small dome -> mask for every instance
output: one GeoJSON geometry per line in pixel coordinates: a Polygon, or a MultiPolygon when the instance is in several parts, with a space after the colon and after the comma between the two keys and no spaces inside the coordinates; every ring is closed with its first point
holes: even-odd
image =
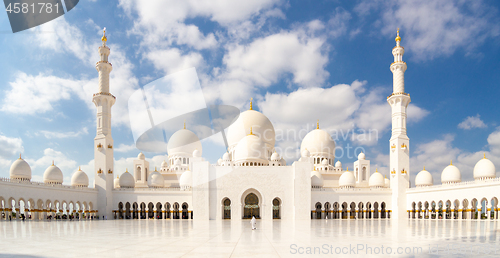
{"type": "Polygon", "coordinates": [[[308,157],[310,157],[310,152],[306,149],[301,152],[301,156],[305,158],[308,157]]]}
{"type": "Polygon", "coordinates": [[[167,168],[168,167],[168,163],[164,160],[161,164],[162,169],[163,168],[167,168]]]}
{"type": "Polygon", "coordinates": [[[349,171],[346,171],[340,176],[339,181],[339,186],[342,188],[347,188],[354,187],[355,185],[355,178],[353,173],[349,171]]]}
{"type": "Polygon", "coordinates": [[[156,187],[156,188],[160,187],[164,187],[164,179],[162,175],[157,171],[156,170],[150,174],[148,178],[148,187],[156,187]]]}
{"type": "Polygon", "coordinates": [[[145,160],[145,155],[141,152],[139,153],[137,158],[141,160],[145,160]]]}
{"type": "Polygon", "coordinates": [[[441,177],[441,181],[443,184],[450,183],[454,183],[461,182],[461,173],[459,169],[455,166],[451,164],[450,163],[442,172],[441,177]]]}
{"type": "Polygon", "coordinates": [[[365,155],[362,151],[358,156],[358,160],[365,160],[365,155]]]}
{"type": "Polygon", "coordinates": [[[120,188],[120,183],[119,182],[120,180],[118,176],[114,179],[114,188],[120,188]]]}
{"type": "Polygon", "coordinates": [[[430,172],[426,171],[425,168],[423,170],[419,172],[415,178],[415,184],[417,187],[424,186],[429,186],[433,185],[433,178],[430,172]]]}
{"type": "Polygon", "coordinates": [[[120,188],[134,188],[135,186],[135,180],[132,174],[131,174],[127,171],[121,175],[119,179],[119,182],[120,188]]]}
{"type": "Polygon", "coordinates": [[[200,141],[197,135],[191,131],[186,129],[181,129],[174,133],[170,138],[167,145],[167,150],[169,155],[177,154],[183,156],[189,156],[189,157],[193,154],[195,150],[199,150],[199,155],[202,156],[202,146],[200,141]]]}
{"type": "Polygon", "coordinates": [[[268,165],[268,151],[265,142],[263,141],[257,136],[253,134],[249,134],[240,141],[236,146],[234,154],[234,161],[237,163],[242,163],[247,161],[254,162],[259,162],[263,165],[268,165]]]}
{"type": "Polygon", "coordinates": [[[385,187],[390,187],[390,180],[389,179],[385,177],[384,179],[385,185],[385,187]]]}
{"type": "Polygon", "coordinates": [[[280,159],[279,154],[276,153],[278,152],[274,152],[271,156],[271,160],[274,161],[279,161],[280,159]]]}
{"type": "Polygon", "coordinates": [[[197,149],[193,151],[193,157],[201,157],[201,152],[197,149]]]}
{"type": "Polygon", "coordinates": [[[183,172],[179,180],[179,183],[181,190],[187,190],[191,188],[192,186],[192,172],[189,170],[187,170],[183,172]]]}
{"type": "Polygon", "coordinates": [[[338,160],[335,164],[335,168],[336,167],[338,168],[342,166],[342,163],[339,161],[338,160]]]}
{"type": "Polygon", "coordinates": [[[314,187],[323,187],[324,185],[324,181],[322,176],[321,173],[318,172],[320,171],[314,170],[312,171],[311,172],[311,186],[314,187]]]}
{"type": "Polygon", "coordinates": [[[495,178],[496,176],[496,170],[495,166],[490,160],[485,157],[484,158],[477,162],[473,170],[474,179],[479,180],[477,179],[482,179],[495,178]]]}
{"type": "Polygon", "coordinates": [[[217,162],[217,166],[218,164],[220,166],[222,163],[223,161],[220,157],[217,162]]]}
{"type": "Polygon", "coordinates": [[[318,156],[326,156],[333,157],[335,154],[335,143],[329,134],[325,130],[319,129],[315,129],[307,134],[302,141],[301,146],[301,152],[305,150],[305,149],[309,150],[311,155],[318,156]]]}
{"type": "Polygon", "coordinates": [[[222,158],[224,162],[225,161],[230,161],[229,153],[227,152],[225,153],[224,153],[222,158]]]}
{"type": "Polygon", "coordinates": [[[86,173],[79,168],[73,175],[71,179],[71,184],[72,186],[83,187],[88,187],[89,183],[89,179],[86,173]]]}
{"type": "Polygon", "coordinates": [[[326,158],[322,160],[321,163],[323,165],[328,165],[328,158],[327,160],[326,158]]]}
{"type": "Polygon", "coordinates": [[[43,178],[44,183],[49,184],[62,184],[63,182],[63,174],[61,170],[56,166],[53,164],[47,168],[44,173],[43,178]]]}
{"type": "Polygon", "coordinates": [[[385,186],[385,182],[384,177],[382,174],[377,171],[371,175],[369,179],[369,186],[372,187],[383,187],[385,186]]]}
{"type": "Polygon", "coordinates": [[[12,179],[27,180],[31,180],[31,169],[28,163],[20,157],[20,158],[13,162],[13,163],[10,168],[10,178],[12,179]]]}

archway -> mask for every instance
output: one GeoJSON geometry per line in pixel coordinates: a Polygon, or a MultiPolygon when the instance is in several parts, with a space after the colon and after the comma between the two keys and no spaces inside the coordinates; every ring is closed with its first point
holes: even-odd
{"type": "Polygon", "coordinates": [[[467,212],[468,206],[468,200],[466,199],[465,198],[462,202],[462,219],[466,219],[468,218],[467,214],[469,213],[467,212]]]}
{"type": "Polygon", "coordinates": [[[333,219],[338,219],[339,217],[339,206],[338,202],[335,202],[333,205],[333,219]]]}
{"type": "Polygon", "coordinates": [[[484,197],[481,201],[481,208],[480,219],[487,219],[488,200],[485,198],[484,197]]]}
{"type": "Polygon", "coordinates": [[[324,206],[325,208],[324,207],[325,211],[325,218],[330,219],[331,219],[331,210],[330,203],[328,202],[326,202],[324,206]]]}
{"type": "Polygon", "coordinates": [[[140,205],[140,219],[146,219],[146,205],[143,201],[140,205]]]}
{"type": "Polygon", "coordinates": [[[169,202],[168,201],[165,205],[166,215],[166,219],[170,219],[172,218],[171,213],[171,206],[169,202]]]}
{"type": "Polygon", "coordinates": [[[372,217],[372,206],[370,202],[369,202],[366,204],[366,208],[367,214],[366,218],[371,219],[372,217]]]}
{"type": "Polygon", "coordinates": [[[273,201],[273,219],[281,219],[280,209],[281,203],[281,201],[277,198],[276,197],[273,201]]]}
{"type": "Polygon", "coordinates": [[[182,206],[182,219],[189,219],[188,212],[188,205],[187,203],[183,203],[182,206]]]}
{"type": "Polygon", "coordinates": [[[474,198],[471,202],[471,219],[478,219],[477,206],[477,199],[474,198]]]}
{"type": "Polygon", "coordinates": [[[129,202],[128,201],[125,205],[125,217],[126,219],[130,219],[131,217],[131,206],[129,202]]]}
{"type": "Polygon", "coordinates": [[[163,218],[162,214],[163,216],[162,211],[162,204],[159,202],[157,202],[156,207],[156,217],[154,218],[158,219],[162,219],[163,218]]]}
{"type": "Polygon", "coordinates": [[[121,202],[119,202],[118,207],[118,219],[123,219],[123,203],[121,202]]]}
{"type": "Polygon", "coordinates": [[[137,219],[139,218],[138,213],[138,206],[137,202],[134,202],[132,206],[133,207],[133,211],[132,215],[133,219],[137,219]]]}
{"type": "Polygon", "coordinates": [[[374,212],[373,216],[374,215],[373,217],[378,219],[379,217],[379,206],[378,202],[375,202],[374,205],[374,212]]]}
{"type": "Polygon", "coordinates": [[[321,214],[322,216],[321,208],[322,210],[322,206],[321,203],[317,202],[315,206],[316,210],[315,209],[316,219],[320,219],[322,218],[321,214]]]}
{"type": "Polygon", "coordinates": [[[364,207],[362,202],[359,202],[358,205],[358,217],[359,219],[363,219],[365,217],[363,213],[364,213],[364,207]]]}
{"type": "Polygon", "coordinates": [[[356,204],[353,202],[351,202],[350,207],[350,218],[352,219],[356,219],[356,204]]]}
{"type": "Polygon", "coordinates": [[[179,205],[176,201],[173,205],[173,215],[172,219],[179,219],[179,205]]]}
{"type": "Polygon", "coordinates": [[[381,205],[381,218],[387,218],[386,213],[387,215],[386,210],[386,206],[385,202],[382,202],[381,205]]]}
{"type": "Polygon", "coordinates": [[[348,213],[347,208],[348,206],[346,202],[345,202],[343,203],[342,204],[342,219],[347,219],[348,217],[348,213]]]}
{"type": "Polygon", "coordinates": [[[260,217],[260,212],[259,199],[256,194],[252,193],[250,193],[245,197],[244,202],[244,214],[243,219],[251,219],[254,215],[258,220],[260,217]]]}
{"type": "Polygon", "coordinates": [[[490,218],[493,219],[498,219],[498,199],[495,197],[494,196],[491,200],[491,211],[490,215],[491,214],[490,218]]]}
{"type": "Polygon", "coordinates": [[[231,219],[231,202],[229,198],[225,198],[223,202],[223,219],[231,219]]]}

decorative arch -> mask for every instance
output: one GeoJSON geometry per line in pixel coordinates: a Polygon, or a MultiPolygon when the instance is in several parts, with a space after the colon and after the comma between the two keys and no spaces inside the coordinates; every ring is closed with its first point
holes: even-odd
{"type": "Polygon", "coordinates": [[[245,219],[251,219],[254,215],[256,219],[261,219],[261,213],[263,201],[264,201],[260,192],[253,188],[251,188],[246,190],[241,194],[241,196],[242,218],[245,219]]]}
{"type": "Polygon", "coordinates": [[[221,201],[222,211],[222,218],[225,219],[231,219],[231,201],[228,197],[224,197],[221,201]]]}
{"type": "Polygon", "coordinates": [[[281,208],[282,202],[280,198],[279,197],[275,197],[272,202],[273,212],[273,219],[281,219],[281,208]]]}

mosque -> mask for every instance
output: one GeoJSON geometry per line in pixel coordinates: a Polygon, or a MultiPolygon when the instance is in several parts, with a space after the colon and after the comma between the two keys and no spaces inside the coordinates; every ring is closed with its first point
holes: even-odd
{"type": "Polygon", "coordinates": [[[292,220],[331,219],[498,219],[498,196],[500,192],[500,178],[496,176],[495,166],[486,156],[477,162],[473,171],[464,171],[473,174],[474,180],[463,183],[460,170],[452,164],[443,169],[439,184],[425,168],[417,174],[413,181],[415,186],[410,186],[410,144],[406,129],[407,119],[407,107],[411,100],[404,86],[404,75],[408,65],[403,60],[404,51],[398,29],[395,47],[391,50],[395,61],[389,66],[393,76],[393,93],[386,99],[392,110],[392,133],[388,148],[390,153],[390,173],[388,178],[370,167],[370,162],[364,153],[360,153],[350,170],[335,159],[335,143],[327,132],[318,126],[305,136],[301,143],[299,160],[289,164],[275,151],[275,132],[272,122],[263,114],[250,108],[240,114],[227,130],[228,149],[214,165],[203,159],[201,143],[197,135],[185,127],[172,135],[167,146],[168,154],[159,169],[152,170],[144,154],[140,153],[130,166],[134,168],[117,176],[114,170],[113,141],[111,133],[111,109],[116,99],[110,92],[109,77],[112,67],[108,59],[110,53],[105,33],[98,51],[101,60],[95,64],[99,75],[99,91],[92,96],[97,109],[96,122],[97,132],[94,140],[95,184],[90,186],[87,174],[79,169],[72,176],[70,185],[63,185],[63,173],[54,163],[47,168],[43,176],[43,182],[33,182],[30,165],[20,157],[10,167],[10,178],[0,178],[0,220],[8,220],[26,218],[33,220],[44,220],[55,217],[61,219],[153,219],[238,220],[251,218],[292,220]]]}

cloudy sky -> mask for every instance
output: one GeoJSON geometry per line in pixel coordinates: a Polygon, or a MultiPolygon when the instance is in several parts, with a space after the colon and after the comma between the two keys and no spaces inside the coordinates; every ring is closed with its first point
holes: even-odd
{"type": "MultiPolygon", "coordinates": [[[[43,171],[54,161],[63,170],[66,184],[79,165],[93,179],[93,139],[95,135],[95,108],[91,98],[98,88],[95,66],[102,28],[107,27],[113,69],[110,90],[117,98],[113,111],[113,136],[115,143],[115,172],[120,175],[140,152],[135,146],[127,105],[130,95],[136,90],[154,80],[195,66],[208,105],[212,103],[232,105],[244,110],[248,109],[249,99],[254,97],[254,108],[269,117],[278,132],[311,130],[319,118],[321,128],[329,131],[339,147],[336,156],[346,166],[351,166],[357,151],[364,149],[374,168],[388,175],[390,124],[390,108],[385,99],[392,92],[392,75],[389,69],[396,30],[400,26],[408,69],[405,75],[405,86],[412,99],[408,112],[412,179],[423,166],[435,176],[434,181],[439,182],[440,171],[451,161],[461,169],[463,179],[471,179],[473,166],[485,154],[500,168],[500,120],[498,109],[500,70],[500,27],[499,4],[495,1],[382,1],[378,0],[338,1],[334,0],[304,1],[265,0],[243,1],[222,0],[210,1],[138,1],[130,0],[108,1],[82,1],[69,13],[44,25],[12,35],[7,14],[0,15],[0,92],[0,177],[8,177],[10,164],[22,153],[33,169],[33,181],[42,181],[43,171]]],[[[290,135],[277,139],[277,148],[290,164],[296,159],[301,137],[290,135]]],[[[203,141],[204,157],[214,163],[224,152],[222,141],[210,138],[203,141]]],[[[145,153],[153,166],[158,166],[165,157],[165,153],[145,153]]]]}

